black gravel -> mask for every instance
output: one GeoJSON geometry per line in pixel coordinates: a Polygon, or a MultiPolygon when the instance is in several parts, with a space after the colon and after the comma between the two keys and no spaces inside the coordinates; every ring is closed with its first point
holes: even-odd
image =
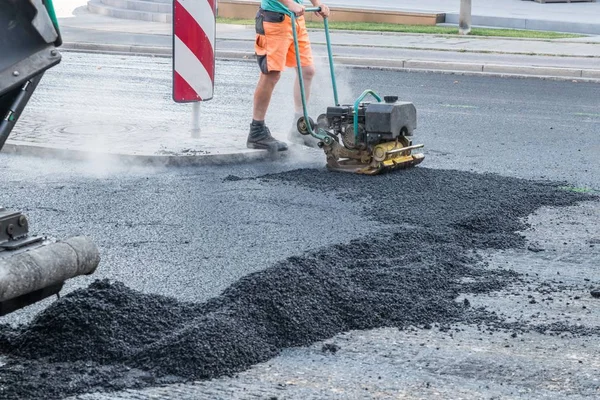
{"type": "Polygon", "coordinates": [[[321,350],[323,353],[327,353],[336,354],[337,352],[340,348],[341,347],[337,345],[332,343],[327,343],[323,345],[321,350]]]}
{"type": "MultiPolygon", "coordinates": [[[[0,327],[0,353],[11,356],[9,363],[0,369],[0,397],[4,399],[51,398],[92,391],[130,388],[229,375],[276,356],[282,348],[308,345],[346,331],[388,327],[404,328],[412,325],[429,329],[431,325],[446,326],[458,321],[480,324],[497,319],[494,314],[472,309],[467,301],[455,301],[460,293],[483,293],[501,289],[520,277],[512,271],[491,271],[480,267],[483,260],[471,250],[525,247],[524,239],[515,232],[524,228],[523,218],[543,206],[568,206],[592,197],[588,195],[561,190],[553,183],[534,182],[498,176],[418,168],[375,177],[338,174],[317,170],[299,170],[261,177],[265,184],[296,184],[364,203],[366,216],[383,223],[381,233],[287,259],[242,279],[224,291],[222,295],[203,304],[188,304],[164,297],[138,293],[117,282],[100,281],[66,296],[46,309],[29,324],[18,329],[0,327]],[[59,369],[61,374],[45,372],[59,369]]],[[[229,176],[224,183],[235,188],[237,177],[229,176]]]]}

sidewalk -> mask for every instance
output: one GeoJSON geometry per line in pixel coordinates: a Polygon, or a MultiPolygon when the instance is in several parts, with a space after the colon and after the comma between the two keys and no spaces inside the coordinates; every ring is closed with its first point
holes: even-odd
{"type": "MultiPolygon", "coordinates": [[[[534,1],[512,0],[476,0],[472,6],[472,22],[474,26],[544,30],[600,35],[600,2],[551,3],[541,4],[534,1]]],[[[460,0],[375,0],[367,2],[360,0],[327,0],[326,3],[333,8],[335,14],[336,10],[345,11],[344,16],[338,18],[367,18],[363,13],[375,12],[387,14],[402,14],[405,19],[411,14],[428,14],[433,18],[441,17],[445,23],[458,25],[460,0]]],[[[122,1],[92,0],[94,9],[99,13],[136,19],[160,21],[170,20],[171,14],[169,3],[173,0],[144,0],[140,3],[122,1]],[[161,12],[140,14],[139,10],[153,9],[140,5],[149,1],[162,3],[166,6],[161,8],[161,12]]],[[[246,18],[251,18],[259,0],[221,0],[220,5],[221,16],[242,15],[246,18]]],[[[74,3],[81,0],[61,0],[60,2],[74,3]]]]}
{"type": "MultiPolygon", "coordinates": [[[[495,27],[540,30],[546,30],[581,33],[600,34],[600,2],[554,3],[541,4],[533,1],[513,0],[477,0],[472,3],[472,25],[495,27]]],[[[441,12],[446,13],[446,23],[457,24],[460,4],[460,0],[373,0],[366,2],[359,0],[328,0],[327,4],[331,6],[364,9],[381,9],[385,10],[441,12]]]]}
{"type": "MultiPolygon", "coordinates": [[[[573,39],[536,40],[497,38],[335,31],[331,36],[336,64],[389,68],[435,70],[458,72],[523,75],[575,79],[600,79],[600,35],[573,39]]],[[[170,55],[172,43],[171,26],[167,24],[116,19],[92,14],[80,9],[75,17],[60,20],[66,49],[170,55]]],[[[251,26],[217,24],[217,56],[223,58],[244,59],[253,58],[254,31],[251,26]]],[[[317,56],[327,56],[323,31],[315,30],[310,33],[317,56]]]]}

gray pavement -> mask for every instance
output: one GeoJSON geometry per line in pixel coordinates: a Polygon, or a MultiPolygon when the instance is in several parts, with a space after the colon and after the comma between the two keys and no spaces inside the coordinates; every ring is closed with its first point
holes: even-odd
{"type": "MultiPolygon", "coordinates": [[[[218,61],[217,98],[202,105],[203,137],[194,141],[188,137],[189,106],[171,103],[169,58],[65,52],[63,63],[47,73],[10,142],[84,151],[89,162],[45,160],[42,168],[39,161],[0,153],[0,180],[7,189],[0,194],[0,204],[26,211],[36,232],[60,237],[89,233],[101,248],[104,262],[96,275],[68,282],[65,293],[87,285],[92,279],[108,277],[143,292],[169,295],[183,300],[202,301],[213,297],[241,277],[263,269],[288,256],[380,232],[381,224],[362,216],[363,204],[319,190],[250,180],[223,183],[228,174],[245,177],[298,168],[322,169],[323,155],[317,150],[295,148],[279,162],[204,168],[158,169],[132,167],[105,156],[114,151],[132,154],[216,154],[225,149],[242,150],[256,70],[252,62],[218,61]]],[[[322,342],[308,348],[288,349],[276,358],[238,375],[205,382],[112,394],[85,394],[79,399],[204,398],[374,398],[514,398],[541,399],[554,398],[593,399],[599,396],[597,335],[578,338],[560,335],[493,333],[459,323],[452,331],[387,329],[343,334],[326,341],[341,346],[337,355],[322,352],[322,342]]],[[[426,144],[424,167],[462,170],[532,179],[560,180],[579,191],[600,191],[597,132],[600,127],[598,83],[366,70],[339,66],[340,98],[353,99],[366,87],[415,102],[420,116],[415,139],[426,144]]],[[[598,243],[598,202],[564,210],[541,210],[528,220],[533,225],[524,235],[545,251],[519,250],[487,253],[488,269],[514,269],[531,277],[503,291],[469,298],[473,307],[483,306],[505,318],[536,323],[564,322],[598,328],[596,305],[588,295],[589,285],[597,283],[598,243]],[[535,293],[535,304],[526,296],[535,293]]],[[[277,136],[284,137],[291,119],[290,96],[292,71],[286,72],[273,101],[283,106],[267,118],[277,136]]],[[[332,101],[326,72],[318,75],[310,113],[317,114],[332,101]]],[[[51,299],[3,319],[8,323],[25,322],[50,303],[51,299]]],[[[221,42],[240,52],[248,39],[240,38],[221,42]]],[[[147,35],[144,40],[164,39],[169,35],[147,35]]],[[[339,46],[350,59],[354,47],[339,46]]],[[[466,57],[487,57],[486,53],[472,52],[466,57]]],[[[384,59],[386,48],[375,49],[384,59]]],[[[536,56],[540,63],[553,57],[536,56]]],[[[431,50],[401,49],[417,53],[431,50]]],[[[575,60],[597,59],[575,56],[575,60]]]]}
{"type": "MultiPolygon", "coordinates": [[[[473,3],[473,24],[480,26],[557,31],[596,34],[600,34],[600,23],[596,17],[600,11],[600,7],[596,2],[556,3],[539,4],[533,1],[511,0],[496,1],[492,0],[480,0],[473,3]]],[[[394,1],[388,0],[379,0],[367,2],[356,0],[343,1],[339,0],[328,0],[328,5],[338,8],[349,8],[357,10],[380,10],[390,11],[444,13],[446,17],[446,22],[454,25],[458,23],[459,6],[460,0],[427,0],[418,2],[407,0],[394,1]]],[[[157,13],[152,16],[141,16],[132,11],[122,9],[124,2],[106,1],[94,0],[91,5],[97,9],[99,4],[105,11],[126,18],[151,18],[148,20],[161,21],[168,20],[165,10],[171,10],[168,6],[163,9],[163,13],[157,13]]],[[[82,0],[66,0],[74,5],[86,3],[82,0]]],[[[251,1],[255,4],[256,0],[241,0],[251,1]]]]}
{"type": "MultiPolygon", "coordinates": [[[[254,180],[222,182],[229,175],[248,177],[298,168],[311,168],[318,174],[324,160],[319,152],[306,152],[305,157],[278,162],[220,167],[169,169],[134,168],[113,163],[80,163],[45,160],[42,168],[38,160],[0,154],[0,180],[7,189],[0,194],[0,203],[26,211],[36,232],[62,237],[82,233],[91,234],[101,248],[104,263],[95,276],[69,282],[65,292],[86,286],[92,279],[110,277],[144,292],[171,295],[183,300],[202,301],[215,295],[244,275],[259,271],[286,257],[380,231],[381,225],[362,216],[363,204],[323,191],[254,180]]],[[[520,334],[515,338],[508,332],[491,333],[460,324],[450,331],[389,329],[341,334],[326,341],[341,346],[336,355],[321,352],[322,342],[308,348],[288,349],[276,358],[238,375],[205,382],[112,394],[83,395],[80,399],[207,398],[371,398],[369,391],[380,393],[382,398],[508,398],[541,399],[554,398],[595,399],[598,393],[598,336],[575,338],[565,335],[520,334]]],[[[598,85],[567,82],[342,69],[343,96],[353,96],[367,86],[383,93],[397,93],[417,104],[420,124],[415,139],[426,143],[424,168],[454,169],[525,178],[558,180],[579,189],[600,190],[597,131],[600,127],[598,85]]],[[[558,319],[597,327],[596,303],[587,294],[588,286],[597,283],[598,244],[598,202],[576,208],[541,211],[531,218],[532,228],[526,232],[528,240],[536,240],[545,251],[491,252],[489,269],[510,268],[531,274],[526,281],[489,296],[470,296],[472,307],[487,306],[504,316],[543,324],[558,319]],[[532,306],[527,296],[533,292],[538,302],[532,306]]],[[[99,75],[111,63],[121,72],[121,81],[136,84],[138,70],[151,66],[118,64],[119,55],[86,58],[99,75]]],[[[92,82],[81,64],[69,64],[83,72],[74,78],[54,76],[53,88],[74,86],[74,79],[88,82],[87,90],[73,95],[73,104],[94,93],[105,81],[92,82]]],[[[146,110],[135,108],[128,114],[152,120],[172,114],[171,123],[177,123],[177,113],[157,107],[146,110]]],[[[71,115],[76,111],[63,99],[56,99],[39,119],[63,117],[51,108],[71,115]]],[[[222,87],[230,102],[250,97],[252,85],[238,86],[222,87]]],[[[7,323],[24,322],[51,300],[9,316],[7,323]]],[[[229,112],[227,120],[214,119],[214,123],[242,125],[247,117],[245,107],[238,113],[229,112]]],[[[126,90],[116,91],[116,116],[128,115],[122,105],[132,101],[126,90]]],[[[253,64],[233,63],[238,76],[253,74],[253,64]]],[[[315,109],[330,99],[327,89],[315,97],[315,109]]],[[[36,123],[38,107],[33,107],[24,118],[36,123]]],[[[276,101],[283,104],[288,94],[278,91],[276,101]]],[[[146,80],[139,86],[154,87],[155,80],[146,80]]],[[[53,100],[49,89],[40,102],[53,100]]],[[[276,127],[288,125],[270,116],[276,127]]],[[[465,187],[466,197],[479,195],[465,187]]],[[[150,97],[152,90],[146,90],[138,98],[150,97]]],[[[81,108],[94,108],[90,99],[81,108]]]]}
{"type": "Polygon", "coordinates": [[[599,371],[595,359],[599,354],[590,339],[574,339],[567,341],[535,333],[522,335],[517,339],[512,338],[510,332],[497,333],[493,337],[472,327],[463,327],[450,334],[438,331],[386,329],[350,332],[306,348],[287,349],[278,357],[244,372],[233,378],[226,377],[210,381],[166,386],[141,390],[130,390],[107,394],[99,393],[77,396],[68,400],[133,400],[154,399],[159,400],[233,399],[240,400],[284,398],[301,400],[346,399],[462,399],[466,400],[495,399],[531,399],[540,400],[564,398],[575,400],[594,399],[597,395],[595,377],[599,371]],[[325,344],[335,343],[340,349],[333,355],[322,350],[325,344]],[[568,352],[568,359],[559,365],[554,362],[561,358],[556,349],[568,352]]]}
{"type": "MultiPolygon", "coordinates": [[[[543,54],[565,56],[600,56],[597,44],[598,36],[587,36],[582,38],[547,40],[477,37],[426,35],[342,31],[333,33],[332,44],[346,46],[353,45],[360,48],[365,46],[391,48],[405,47],[425,50],[464,51],[472,51],[517,54],[543,54]]],[[[140,21],[124,20],[92,14],[80,9],[73,18],[63,18],[60,22],[66,42],[104,42],[108,44],[135,44],[153,46],[168,46],[169,42],[160,36],[172,36],[172,27],[168,24],[140,21]]],[[[217,40],[253,40],[253,27],[227,24],[217,24],[217,40]]],[[[317,31],[310,37],[314,43],[324,43],[324,36],[317,31]]]]}
{"type": "MultiPolygon", "coordinates": [[[[252,62],[254,33],[250,26],[218,24],[217,55],[220,59],[237,59],[249,61],[244,65],[219,60],[217,71],[217,90],[215,99],[202,105],[202,124],[205,128],[201,140],[190,139],[191,105],[175,105],[171,99],[171,27],[167,24],[123,20],[91,14],[79,8],[74,16],[60,19],[66,49],[126,53],[129,57],[115,57],[65,52],[63,63],[47,73],[30,106],[11,137],[5,150],[25,154],[48,155],[82,159],[110,159],[117,157],[133,162],[168,164],[197,164],[250,161],[267,157],[264,152],[245,149],[245,126],[250,117],[250,94],[233,106],[229,96],[241,87],[249,92],[255,83],[257,71],[252,62]],[[221,116],[225,113],[243,115],[242,121],[223,125],[221,116]],[[158,57],[131,57],[132,53],[144,53],[158,57]],[[33,108],[37,114],[35,121],[26,118],[33,108]],[[69,111],[57,116],[57,104],[69,111]],[[88,105],[82,112],[81,103],[88,105]],[[67,80],[69,91],[64,90],[67,80]]],[[[513,75],[584,81],[600,81],[600,46],[591,40],[529,40],[445,37],[430,35],[417,35],[333,32],[332,37],[336,64],[341,84],[352,72],[349,66],[417,71],[442,71],[456,74],[513,75]]],[[[326,49],[322,30],[311,31],[318,66],[326,71],[326,49]]],[[[272,126],[284,141],[292,119],[293,110],[289,106],[282,121],[272,126]]],[[[293,71],[287,70],[288,79],[277,89],[285,96],[290,96],[293,71]]],[[[323,73],[318,84],[320,88],[330,88],[329,78],[323,73]]],[[[317,109],[322,110],[329,102],[322,100],[317,109]]],[[[342,92],[346,99],[350,103],[352,95],[342,92]]]]}
{"type": "MultiPolygon", "coordinates": [[[[42,169],[29,159],[0,154],[1,177],[11,189],[0,198],[0,203],[7,207],[24,209],[39,232],[61,237],[88,232],[101,245],[108,269],[100,269],[96,277],[128,281],[131,276],[139,277],[135,288],[198,302],[216,294],[192,287],[182,290],[191,272],[203,280],[220,283],[213,287],[217,292],[241,275],[230,274],[252,244],[253,227],[237,238],[219,230],[208,230],[208,226],[235,226],[263,196],[288,197],[286,193],[267,193],[251,182],[243,183],[244,189],[232,191],[222,186],[222,179],[231,174],[243,177],[302,167],[323,168],[325,161],[321,150],[293,148],[288,157],[278,162],[169,170],[134,167],[100,157],[77,163],[47,159],[42,169]],[[180,248],[191,235],[198,238],[197,253],[182,253],[172,258],[158,255],[166,248],[180,248]],[[137,201],[150,203],[152,211],[128,215],[137,201]],[[189,219],[202,221],[200,230],[189,231],[183,222],[189,219]],[[76,217],[71,215],[69,224],[60,221],[71,214],[74,198],[78,198],[76,217]],[[122,227],[118,235],[111,233],[115,223],[122,227]],[[208,256],[201,268],[191,260],[203,259],[208,256]],[[169,209],[172,205],[179,210],[176,217],[169,209]],[[38,180],[46,183],[31,185],[23,183],[38,180]],[[145,269],[154,271],[152,277],[145,275],[145,269]],[[67,189],[59,189],[72,180],[67,189]]],[[[418,111],[419,124],[414,140],[425,144],[425,167],[497,173],[507,176],[565,181],[577,187],[600,190],[599,159],[600,99],[597,95],[600,85],[553,81],[483,77],[460,77],[438,74],[342,69],[340,73],[340,99],[353,98],[367,86],[383,94],[397,94],[414,102],[418,111]]],[[[139,58],[146,63],[123,64],[119,55],[68,55],[83,58],[87,64],[65,62],[43,80],[23,119],[15,138],[32,133],[29,128],[51,124],[45,139],[48,143],[85,142],[136,142],[142,148],[146,141],[162,140],[166,145],[177,146],[176,128],[165,135],[156,135],[166,126],[186,126],[188,115],[186,108],[174,105],[160,89],[168,78],[139,79],[140,72],[154,69],[157,77],[161,67],[145,56],[139,58]],[[61,128],[77,122],[85,126],[96,126],[98,131],[86,136],[85,132],[60,134],[61,128]],[[108,86],[105,76],[111,76],[119,70],[121,86],[108,86]],[[113,130],[120,126],[135,126],[137,131],[113,130]]],[[[254,75],[254,64],[231,62],[225,64],[232,73],[216,87],[223,95],[205,104],[205,125],[228,131],[231,137],[207,135],[195,145],[201,149],[204,142],[235,141],[245,137],[253,85],[233,78],[254,75]]],[[[284,252],[277,237],[283,228],[275,224],[260,241],[265,247],[263,256],[268,258],[296,254],[299,239],[309,247],[315,247],[325,232],[309,234],[294,223],[288,229],[301,229],[284,252]]],[[[285,75],[274,97],[275,104],[282,104],[281,109],[269,113],[267,120],[275,135],[282,137],[288,125],[290,75],[285,75]]],[[[295,211],[285,202],[275,204],[282,208],[270,217],[268,212],[256,216],[258,226],[269,226],[272,221],[296,221],[295,211]]],[[[327,74],[319,74],[316,78],[323,91],[315,91],[310,114],[315,115],[330,103],[331,94],[326,84],[327,74]]],[[[244,273],[257,269],[266,262],[257,254],[256,259],[246,260],[244,273]]],[[[292,192],[288,200],[312,198],[305,190],[292,192]]],[[[296,204],[304,210],[315,208],[323,199],[315,198],[305,205],[296,204]]],[[[332,226],[333,222],[317,211],[314,217],[332,226]]],[[[378,227],[356,220],[353,226],[378,227]]],[[[76,286],[88,283],[86,278],[72,283],[76,286]]],[[[316,229],[314,223],[309,222],[306,229],[316,229]]],[[[333,208],[344,208],[342,203],[336,203],[333,208]]]]}
{"type": "MultiPolygon", "coordinates": [[[[356,32],[332,32],[334,56],[336,63],[342,64],[409,69],[440,70],[458,72],[508,74],[569,78],[600,79],[600,47],[595,36],[566,40],[534,40],[449,36],[356,32]]],[[[122,20],[90,14],[80,9],[75,17],[62,19],[61,24],[67,49],[170,55],[172,42],[170,24],[122,20]]],[[[253,47],[254,35],[252,27],[224,24],[217,24],[217,56],[223,58],[249,59],[253,57],[253,47]]],[[[310,34],[316,53],[325,56],[325,40],[322,31],[316,30],[310,34]]]]}
{"type": "MultiPolygon", "coordinates": [[[[238,162],[244,159],[252,160],[267,154],[260,151],[246,149],[243,126],[228,122],[221,117],[233,111],[244,116],[250,121],[250,96],[234,108],[226,102],[210,102],[202,106],[201,121],[203,127],[201,139],[191,139],[191,104],[175,104],[171,98],[171,60],[164,58],[138,57],[132,56],[126,57],[72,53],[66,53],[62,62],[47,74],[10,137],[6,151],[18,151],[22,153],[49,153],[70,158],[80,158],[106,162],[117,155],[132,162],[171,164],[186,162],[205,163],[238,162]]],[[[239,73],[241,66],[231,64],[219,70],[219,78],[226,82],[233,82],[232,77],[239,73]]],[[[237,84],[250,88],[251,82],[239,82],[221,87],[223,91],[234,91],[237,84]]]]}
{"type": "MultiPolygon", "coordinates": [[[[600,34],[600,22],[597,17],[600,13],[600,3],[596,2],[560,3],[551,3],[541,4],[533,1],[513,0],[479,0],[472,3],[472,24],[483,26],[512,28],[600,34]]],[[[361,9],[377,9],[388,10],[442,12],[446,13],[446,22],[457,24],[460,5],[460,0],[422,0],[417,2],[408,0],[376,0],[368,2],[368,6],[361,0],[329,0],[328,4],[340,7],[349,7],[361,9]]]]}
{"type": "MultiPolygon", "coordinates": [[[[72,158],[83,158],[104,165],[116,155],[127,156],[127,160],[138,157],[157,163],[208,163],[211,157],[218,163],[238,163],[241,157],[252,159],[267,156],[264,152],[245,149],[246,130],[251,117],[252,97],[257,71],[254,62],[222,61],[217,62],[216,97],[211,101],[201,104],[201,123],[203,131],[199,139],[191,139],[191,104],[174,104],[171,98],[171,63],[169,58],[76,53],[66,52],[62,63],[47,73],[10,138],[6,151],[19,151],[26,154],[48,152],[72,158]]],[[[428,124],[427,109],[419,104],[420,92],[407,93],[402,84],[404,80],[422,79],[420,74],[415,75],[371,70],[358,70],[339,65],[337,70],[340,99],[349,103],[360,94],[360,89],[371,88],[384,93],[397,92],[401,97],[416,102],[424,124],[428,124]],[[386,85],[396,81],[400,86],[394,89],[386,85]],[[360,84],[353,80],[361,76],[360,84]]],[[[280,104],[276,115],[273,109],[268,116],[268,122],[276,137],[285,140],[293,121],[293,108],[290,101],[293,81],[293,71],[288,70],[275,91],[274,104],[280,104]]],[[[476,114],[489,89],[481,76],[482,82],[460,98],[438,98],[439,103],[450,104],[445,112],[452,116],[455,111],[476,114]],[[466,105],[465,110],[452,110],[451,104],[466,105]]],[[[580,107],[576,101],[566,108],[568,116],[595,121],[600,106],[594,92],[599,84],[587,83],[572,84],[568,87],[575,92],[589,93],[580,107]]],[[[311,115],[315,116],[323,112],[332,101],[332,90],[328,74],[322,72],[317,75],[315,83],[316,90],[309,108],[311,115]]],[[[519,84],[537,93],[537,87],[547,87],[552,82],[535,80],[518,80],[519,84]]],[[[451,79],[459,82],[465,77],[425,75],[429,86],[451,79]]],[[[545,104],[553,99],[539,98],[523,93],[528,102],[545,104]]],[[[321,153],[317,150],[300,148],[293,152],[295,156],[321,153]]],[[[515,80],[507,79],[492,82],[514,85],[515,80]]],[[[539,117],[547,115],[547,111],[535,110],[539,117]]],[[[319,71],[327,71],[322,63],[319,71]]]]}

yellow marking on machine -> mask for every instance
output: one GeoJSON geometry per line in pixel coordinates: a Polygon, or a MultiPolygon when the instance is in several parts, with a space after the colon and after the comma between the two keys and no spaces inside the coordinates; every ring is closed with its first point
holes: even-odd
{"type": "Polygon", "coordinates": [[[328,168],[335,171],[346,172],[369,175],[375,175],[388,170],[407,168],[415,166],[421,163],[424,159],[424,154],[412,154],[412,150],[423,148],[423,144],[415,145],[408,145],[410,141],[405,137],[400,137],[395,141],[382,143],[373,147],[372,151],[367,150],[351,152],[335,144],[332,146],[325,146],[325,151],[328,156],[328,168]]]}

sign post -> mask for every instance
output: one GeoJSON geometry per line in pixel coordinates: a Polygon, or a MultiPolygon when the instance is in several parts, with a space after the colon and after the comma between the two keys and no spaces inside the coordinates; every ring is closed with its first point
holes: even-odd
{"type": "Polygon", "coordinates": [[[192,127],[191,132],[192,138],[200,138],[200,102],[194,102],[192,106],[192,127]]]}
{"type": "Polygon", "coordinates": [[[466,35],[470,34],[471,30],[472,10],[472,0],[461,0],[460,4],[459,23],[459,35],[466,35]]]}
{"type": "Polygon", "coordinates": [[[192,137],[198,138],[200,134],[200,102],[212,100],[214,91],[215,58],[216,14],[216,0],[173,0],[173,100],[178,103],[194,103],[192,107],[192,137]]]}

